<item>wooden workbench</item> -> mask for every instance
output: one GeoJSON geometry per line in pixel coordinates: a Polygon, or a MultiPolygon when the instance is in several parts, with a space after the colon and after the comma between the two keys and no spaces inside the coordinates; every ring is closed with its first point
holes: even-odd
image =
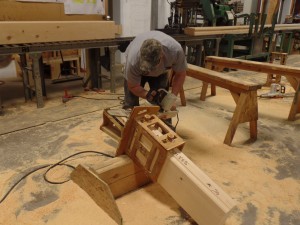
{"type": "Polygon", "coordinates": [[[222,68],[238,69],[257,72],[264,73],[272,74],[276,74],[285,76],[295,91],[295,94],[288,118],[291,121],[296,119],[296,114],[300,113],[300,68],[288,66],[259,62],[229,58],[218,57],[212,56],[208,56],[210,57],[206,57],[206,64],[210,64],[211,68],[220,70],[222,68]]]}

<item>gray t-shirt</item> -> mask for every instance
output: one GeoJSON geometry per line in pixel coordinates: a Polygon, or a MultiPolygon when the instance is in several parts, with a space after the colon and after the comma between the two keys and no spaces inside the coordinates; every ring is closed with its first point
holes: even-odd
{"type": "Polygon", "coordinates": [[[162,32],[158,31],[150,31],[141,34],[135,37],[133,41],[128,46],[125,53],[126,57],[125,72],[125,79],[132,83],[140,84],[142,76],[147,76],[156,77],[160,75],[168,70],[172,68],[175,72],[181,72],[186,70],[187,64],[184,52],[180,44],[176,40],[162,32]],[[162,60],[163,62],[159,64],[158,68],[153,71],[149,72],[142,71],[140,68],[140,48],[143,43],[146,39],[150,39],[152,38],[158,40],[162,44],[164,56],[162,60]]]}

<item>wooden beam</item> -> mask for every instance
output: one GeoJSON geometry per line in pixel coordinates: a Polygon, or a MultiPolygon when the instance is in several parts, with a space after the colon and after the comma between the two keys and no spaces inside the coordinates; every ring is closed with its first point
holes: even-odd
{"type": "MultiPolygon", "coordinates": [[[[241,26],[227,26],[207,27],[188,27],[184,29],[184,33],[191,36],[201,36],[212,35],[233,34],[248,34],[249,32],[249,25],[243,25],[241,26]]],[[[276,24],[274,30],[277,31],[287,31],[300,30],[300,25],[298,24],[276,24]]],[[[269,28],[273,27],[269,24],[265,24],[264,28],[269,28]]],[[[260,28],[260,27],[261,26],[257,27],[260,28]]]]}
{"type": "MultiPolygon", "coordinates": [[[[271,74],[276,74],[285,76],[295,90],[295,94],[288,118],[288,120],[292,121],[296,119],[296,114],[300,113],[300,68],[288,66],[269,63],[265,63],[252,61],[221,57],[212,56],[208,56],[205,61],[212,67],[222,67],[232,69],[238,69],[257,72],[271,74]]],[[[257,125],[253,122],[250,121],[250,130],[254,130],[257,125]]],[[[254,132],[251,131],[251,136],[255,136],[254,132]]],[[[229,139],[231,138],[226,138],[229,139]]]]}
{"type": "Polygon", "coordinates": [[[205,60],[208,64],[208,62],[213,63],[214,66],[218,66],[226,68],[237,69],[259,72],[263,73],[267,73],[292,76],[298,79],[300,79],[300,68],[298,67],[294,67],[283,65],[266,63],[247,60],[238,59],[222,57],[212,56],[207,56],[205,60]]]}
{"type": "Polygon", "coordinates": [[[236,92],[240,92],[252,90],[256,90],[262,87],[260,86],[262,85],[248,81],[244,81],[240,79],[215,71],[201,67],[190,64],[188,64],[187,75],[196,79],[198,79],[208,83],[212,83],[218,86],[231,90],[235,90],[236,92]]]}
{"type": "MultiPolygon", "coordinates": [[[[158,177],[158,182],[174,199],[199,225],[222,225],[230,212],[236,203],[214,182],[178,149],[174,149],[167,154],[166,160],[158,177]]],[[[142,185],[150,181],[145,175],[146,171],[136,166],[128,156],[124,155],[112,159],[108,159],[96,167],[89,169],[79,166],[72,172],[71,179],[90,195],[89,196],[120,225],[121,215],[113,198],[124,194],[130,189],[131,191],[139,188],[142,185]],[[137,176],[143,170],[144,182],[140,182],[137,176]],[[131,185],[134,184],[138,183],[138,185],[131,185]]]]}
{"type": "Polygon", "coordinates": [[[87,40],[104,39],[114,39],[116,34],[120,34],[121,30],[120,26],[115,25],[114,21],[20,21],[18,22],[0,22],[0,44],[16,44],[31,43],[48,42],[71,41],[87,40]]]}
{"type": "Polygon", "coordinates": [[[93,167],[92,170],[103,180],[109,185],[113,195],[116,198],[139,188],[151,182],[150,178],[146,174],[145,170],[143,168],[139,167],[126,155],[121,155],[121,156],[110,159],[105,163],[103,163],[97,167],[93,167]]]}
{"type": "Polygon", "coordinates": [[[214,182],[201,170],[187,157],[182,152],[176,149],[169,152],[166,160],[157,181],[176,201],[199,225],[223,225],[229,213],[235,205],[235,202],[214,182]]]}

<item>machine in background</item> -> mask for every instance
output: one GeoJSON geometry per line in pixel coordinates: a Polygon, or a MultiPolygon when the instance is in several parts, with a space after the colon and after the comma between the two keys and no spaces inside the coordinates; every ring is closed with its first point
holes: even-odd
{"type": "MultiPolygon", "coordinates": [[[[173,2],[169,2],[170,6],[170,17],[168,17],[168,23],[165,27],[165,31],[169,33],[182,33],[182,29],[189,26],[193,27],[198,26],[219,26],[234,25],[237,18],[242,17],[237,14],[243,12],[243,3],[239,0],[234,1],[226,0],[176,0],[173,2]]],[[[249,15],[243,15],[241,16],[249,19],[249,15]]]]}

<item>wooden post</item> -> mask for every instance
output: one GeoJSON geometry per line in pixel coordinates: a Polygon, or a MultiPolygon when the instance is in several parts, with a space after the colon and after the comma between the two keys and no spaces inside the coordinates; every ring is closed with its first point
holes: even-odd
{"type": "Polygon", "coordinates": [[[257,99],[257,95],[256,91],[252,91],[245,93],[241,93],[237,101],[237,105],[233,115],[233,117],[230,124],[225,137],[224,142],[225,144],[229,145],[231,144],[236,131],[237,127],[239,123],[250,122],[250,138],[254,139],[255,141],[257,138],[257,124],[258,116],[257,99]]]}
{"type": "Polygon", "coordinates": [[[42,87],[44,82],[41,75],[40,61],[41,57],[41,53],[30,53],[30,57],[31,57],[33,61],[32,64],[32,69],[34,80],[35,89],[35,93],[37,104],[37,108],[41,108],[44,107],[43,94],[43,89],[42,87]]]}
{"type": "Polygon", "coordinates": [[[299,113],[300,113],[300,82],[298,82],[298,86],[296,90],[294,98],[292,104],[288,118],[288,120],[293,121],[296,119],[296,114],[299,113]]]}

